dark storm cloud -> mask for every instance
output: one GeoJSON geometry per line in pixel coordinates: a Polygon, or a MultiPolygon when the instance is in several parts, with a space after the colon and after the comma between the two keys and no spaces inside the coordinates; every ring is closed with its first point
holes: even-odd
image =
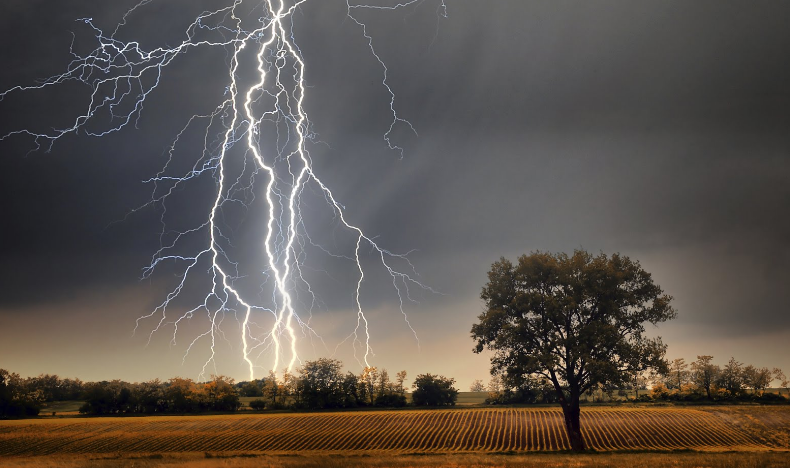
{"type": "MultiPolygon", "coordinates": [[[[464,335],[480,308],[477,296],[491,261],[533,250],[569,251],[580,246],[592,251],[621,252],[638,259],[676,299],[684,328],[710,325],[710,336],[753,335],[790,328],[787,285],[790,281],[790,222],[786,215],[790,202],[790,66],[788,62],[790,5],[778,2],[578,2],[513,0],[448,2],[449,19],[437,17],[435,4],[426,1],[413,11],[362,12],[379,53],[387,64],[399,114],[414,123],[418,138],[400,124],[393,133],[406,150],[403,158],[387,149],[381,137],[389,125],[388,96],[381,86],[381,66],[367,53],[367,44],[339,1],[308,3],[296,17],[295,32],[306,61],[310,96],[306,104],[323,144],[310,146],[317,172],[348,208],[349,216],[393,251],[419,250],[412,256],[425,281],[451,296],[425,296],[415,315],[451,314],[464,335]]],[[[165,149],[188,115],[203,110],[200,97],[216,96],[224,90],[220,77],[201,71],[199,80],[190,79],[217,57],[198,54],[177,62],[141,121],[140,127],[101,141],[69,136],[49,153],[26,156],[28,142],[18,139],[2,142],[3,280],[9,286],[0,302],[17,305],[56,293],[98,285],[119,286],[136,277],[157,245],[158,214],[148,210],[106,230],[106,226],[146,200],[148,188],[139,182],[159,170],[165,149]]],[[[110,28],[133,3],[14,1],[1,6],[3,88],[53,74],[65,66],[74,18],[90,16],[110,28]],[[33,37],[25,54],[14,48],[20,37],[33,37]]],[[[149,14],[130,21],[129,38],[138,32],[151,42],[180,40],[183,27],[169,24],[185,4],[196,11],[216,2],[152,2],[149,14]]],[[[23,100],[0,101],[4,125],[39,121],[37,109],[22,110],[23,100]]],[[[365,300],[375,307],[394,303],[392,292],[372,284],[365,300]]],[[[326,287],[327,303],[339,305],[351,300],[341,287],[326,287]]],[[[70,97],[59,97],[54,119],[70,114],[70,97]]],[[[335,278],[340,285],[354,278],[339,270],[335,278]]]]}
{"type": "MultiPolygon", "coordinates": [[[[422,132],[411,153],[397,166],[384,158],[356,167],[349,192],[360,189],[377,195],[361,202],[375,232],[403,249],[416,244],[431,263],[446,265],[461,252],[479,252],[477,270],[501,255],[537,249],[567,250],[579,247],[625,252],[636,257],[663,250],[686,249],[700,254],[671,259],[672,271],[667,281],[683,276],[685,286],[680,305],[690,322],[715,323],[714,328],[730,333],[790,327],[784,292],[788,283],[790,221],[782,214],[790,204],[789,87],[790,70],[784,57],[790,41],[790,32],[784,27],[790,8],[776,4],[601,2],[491,2],[485,9],[471,2],[451,6],[452,18],[439,24],[439,33],[429,50],[408,38],[389,44],[388,66],[403,78],[396,83],[401,112],[422,132]],[[724,285],[734,283],[738,294],[726,291],[724,285]]],[[[454,294],[478,288],[481,275],[460,274],[447,282],[454,294]]],[[[352,137],[334,147],[337,153],[356,154],[352,137]]],[[[358,140],[371,133],[370,124],[349,130],[358,140]]],[[[354,171],[332,162],[340,180],[354,171]]],[[[362,123],[369,110],[364,108],[347,122],[362,123]]],[[[391,21],[389,29],[404,25],[391,21]]]]}

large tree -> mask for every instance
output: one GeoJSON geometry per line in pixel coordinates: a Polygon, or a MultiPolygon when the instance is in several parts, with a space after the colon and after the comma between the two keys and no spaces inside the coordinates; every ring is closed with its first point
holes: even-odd
{"type": "Polygon", "coordinates": [[[675,317],[677,312],[670,306],[671,297],[666,295],[639,263],[619,254],[594,256],[578,249],[573,255],[538,252],[521,256],[516,265],[504,258],[493,264],[481,295],[486,308],[470,331],[476,343],[475,352],[479,353],[486,349],[493,351],[492,371],[515,375],[544,377],[551,382],[563,409],[567,433],[573,450],[584,450],[585,446],[580,429],[579,397],[586,391],[598,385],[623,385],[635,370],[651,368],[666,372],[665,347],[659,338],[651,339],[644,336],[646,323],[656,324],[675,317]]]}

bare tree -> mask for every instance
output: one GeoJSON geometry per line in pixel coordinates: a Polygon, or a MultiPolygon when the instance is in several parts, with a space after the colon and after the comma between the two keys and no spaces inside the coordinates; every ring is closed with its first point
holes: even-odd
{"type": "Polygon", "coordinates": [[[769,385],[773,379],[771,371],[767,367],[757,368],[751,365],[748,365],[743,369],[742,376],[744,384],[747,388],[751,388],[754,392],[756,394],[761,396],[769,385]]]}
{"type": "Polygon", "coordinates": [[[741,392],[743,387],[743,373],[742,371],[743,365],[732,357],[726,366],[723,367],[719,375],[717,382],[718,385],[728,391],[733,396],[741,392]]]}
{"type": "Polygon", "coordinates": [[[471,384],[470,388],[470,392],[481,392],[485,391],[485,386],[482,380],[478,379],[471,384]]]}
{"type": "Polygon", "coordinates": [[[669,371],[665,378],[665,383],[668,388],[680,390],[686,382],[687,384],[689,380],[688,364],[686,363],[684,358],[678,358],[673,360],[669,364],[669,371]]]}
{"type": "Polygon", "coordinates": [[[773,379],[779,381],[780,387],[780,395],[781,393],[781,389],[784,389],[788,394],[788,398],[790,398],[790,382],[781,369],[777,367],[773,369],[773,379]]]}
{"type": "Polygon", "coordinates": [[[401,395],[405,393],[405,388],[404,384],[407,376],[407,373],[404,369],[396,374],[396,381],[397,393],[401,394],[401,395]]]}
{"type": "Polygon", "coordinates": [[[501,375],[497,374],[493,374],[487,386],[487,391],[490,393],[501,393],[503,390],[503,384],[501,375]]]}

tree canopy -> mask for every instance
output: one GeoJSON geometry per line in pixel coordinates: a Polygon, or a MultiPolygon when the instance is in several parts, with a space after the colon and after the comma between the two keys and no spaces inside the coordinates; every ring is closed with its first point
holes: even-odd
{"type": "Polygon", "coordinates": [[[434,375],[427,373],[418,375],[413,384],[412,400],[415,406],[454,406],[457,399],[458,390],[453,387],[456,380],[439,375],[434,375]]]}
{"type": "Polygon", "coordinates": [[[505,373],[510,379],[544,377],[553,385],[563,408],[568,435],[574,450],[584,450],[584,444],[579,426],[579,399],[582,393],[598,385],[623,385],[632,373],[648,368],[666,371],[665,348],[660,338],[645,337],[645,323],[655,324],[674,318],[677,312],[670,306],[671,296],[666,295],[639,263],[619,254],[594,256],[583,250],[576,250],[573,255],[537,252],[519,257],[517,265],[503,258],[493,264],[481,294],[485,308],[470,332],[476,343],[474,351],[479,353],[486,349],[493,351],[492,372],[505,373]]]}

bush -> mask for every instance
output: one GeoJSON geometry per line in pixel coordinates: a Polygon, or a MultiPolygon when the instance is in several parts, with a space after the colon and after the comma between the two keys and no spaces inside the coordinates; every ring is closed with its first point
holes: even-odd
{"type": "Polygon", "coordinates": [[[453,387],[455,380],[451,378],[447,378],[443,376],[435,376],[431,374],[422,374],[417,376],[413,384],[412,400],[414,405],[419,406],[450,406],[455,405],[459,391],[453,387]]]}
{"type": "Polygon", "coordinates": [[[16,401],[3,402],[0,406],[0,418],[8,416],[9,417],[16,417],[37,416],[40,412],[40,407],[38,403],[26,400],[14,400],[16,401]]]}
{"type": "Polygon", "coordinates": [[[512,390],[507,388],[501,392],[489,392],[487,397],[485,403],[490,405],[511,404],[525,404],[548,403],[554,403],[558,402],[558,397],[555,392],[550,391],[540,388],[533,388],[525,387],[512,390]]]}
{"type": "Polygon", "coordinates": [[[764,392],[757,400],[762,403],[788,403],[788,399],[778,394],[774,393],[764,392]]]}
{"type": "Polygon", "coordinates": [[[248,404],[250,408],[256,411],[260,411],[265,409],[266,405],[265,401],[261,399],[257,399],[250,401],[248,404]]]}
{"type": "Polygon", "coordinates": [[[487,396],[485,400],[485,404],[490,405],[494,405],[507,404],[507,398],[503,392],[488,392],[487,396]]]}
{"type": "Polygon", "coordinates": [[[202,385],[199,390],[198,399],[203,407],[212,411],[236,411],[241,405],[238,394],[235,388],[233,379],[222,376],[212,376],[212,380],[202,385]]]}
{"type": "Polygon", "coordinates": [[[652,387],[651,393],[650,397],[651,396],[653,400],[668,400],[670,396],[670,392],[664,384],[659,383],[652,387]]]}
{"type": "Polygon", "coordinates": [[[398,393],[380,394],[375,400],[375,406],[382,407],[402,407],[406,406],[407,402],[405,395],[398,393]]]}

